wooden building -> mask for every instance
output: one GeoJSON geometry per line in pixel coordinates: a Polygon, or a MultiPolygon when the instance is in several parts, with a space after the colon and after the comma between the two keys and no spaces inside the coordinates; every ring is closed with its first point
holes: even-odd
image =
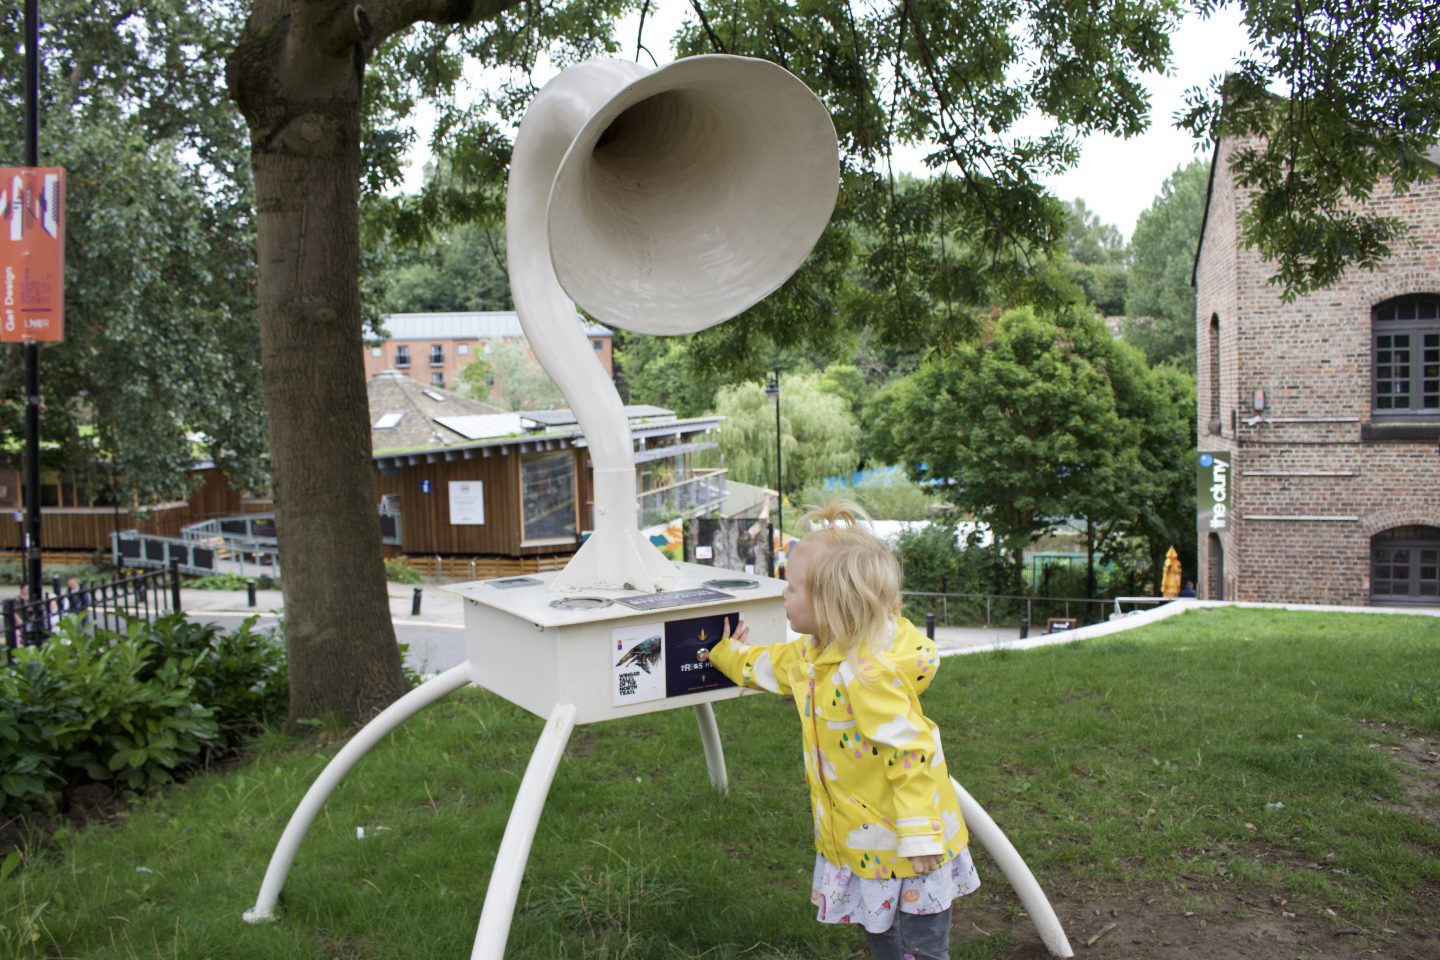
{"type": "MultiPolygon", "coordinates": [[[[97,503],[78,481],[49,470],[42,473],[41,495],[41,539],[44,550],[71,551],[108,550],[112,533],[134,529],[147,534],[178,537],[182,526],[210,518],[268,509],[270,501],[253,501],[230,488],[224,470],[206,461],[192,468],[193,491],[188,499],[122,507],[115,503],[97,503]]],[[[22,546],[25,520],[20,471],[14,468],[0,468],[0,549],[17,550],[22,546]]]]}
{"type": "MultiPolygon", "coordinates": [[[[389,373],[370,380],[372,430],[383,538],[393,552],[416,555],[525,557],[573,554],[592,523],[593,494],[586,440],[570,411],[501,412],[440,389],[389,373]]],[[[716,446],[713,436],[721,421],[718,417],[681,419],[662,407],[627,407],[636,455],[641,524],[698,515],[722,508],[726,494],[725,470],[695,468],[694,454],[716,446]]]]}

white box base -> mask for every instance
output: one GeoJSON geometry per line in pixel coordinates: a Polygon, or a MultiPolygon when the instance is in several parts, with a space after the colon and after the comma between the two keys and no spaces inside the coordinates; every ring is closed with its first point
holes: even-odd
{"type": "Polygon", "coordinates": [[[473,681],[540,717],[548,718],[558,704],[574,704],[577,725],[696,705],[740,696],[742,688],[727,687],[616,705],[616,632],[652,625],[662,636],[667,622],[733,613],[745,617],[753,644],[783,643],[787,636],[782,594],[785,581],[694,564],[676,564],[682,575],[675,589],[651,596],[638,591],[595,591],[581,595],[609,601],[608,605],[579,610],[555,608],[552,602],[573,600],[576,596],[549,591],[555,572],[460,584],[447,588],[465,598],[466,649],[473,681]],[[649,596],[665,601],[680,593],[705,588],[706,582],[724,580],[754,583],[749,589],[715,588],[729,596],[650,610],[637,610],[616,600],[649,596]],[[533,584],[510,586],[515,580],[534,580],[533,584]]]}

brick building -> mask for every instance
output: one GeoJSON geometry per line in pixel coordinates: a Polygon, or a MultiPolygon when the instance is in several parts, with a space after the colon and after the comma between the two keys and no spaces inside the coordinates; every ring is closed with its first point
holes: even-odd
{"type": "MultiPolygon", "coordinates": [[[[524,335],[517,313],[511,312],[472,312],[393,314],[385,317],[384,325],[388,339],[366,345],[365,372],[367,380],[387,371],[397,371],[417,381],[444,388],[455,388],[460,382],[459,375],[464,366],[484,353],[487,344],[506,342],[524,342],[524,335]]],[[[612,332],[601,325],[584,321],[577,316],[607,374],[613,376],[612,332]]]]}
{"type": "Polygon", "coordinates": [[[1376,271],[1350,270],[1335,286],[1285,304],[1268,280],[1272,271],[1256,250],[1241,247],[1237,219],[1247,200],[1228,170],[1235,143],[1223,140],[1216,148],[1194,276],[1197,298],[1197,388],[1200,467],[1199,596],[1213,599],[1348,604],[1440,603],[1440,178],[1414,187],[1401,197],[1381,183],[1369,201],[1370,209],[1412,225],[1414,244],[1398,243],[1391,257],[1376,271]]]}

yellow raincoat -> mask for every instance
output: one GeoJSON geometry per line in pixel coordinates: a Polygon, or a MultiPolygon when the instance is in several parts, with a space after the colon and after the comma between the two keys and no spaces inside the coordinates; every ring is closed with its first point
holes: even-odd
{"type": "Polygon", "coordinates": [[[966,848],[968,835],[946,767],[938,729],[920,710],[919,696],[929,685],[940,663],[934,644],[905,618],[894,619],[891,647],[879,657],[856,658],[853,666],[839,649],[821,649],[819,641],[809,636],[770,646],[741,645],[728,638],[711,650],[711,661],[735,683],[792,697],[799,712],[817,851],[833,864],[849,867],[856,876],[878,879],[915,877],[908,856],[938,855],[947,862],[966,848]]]}

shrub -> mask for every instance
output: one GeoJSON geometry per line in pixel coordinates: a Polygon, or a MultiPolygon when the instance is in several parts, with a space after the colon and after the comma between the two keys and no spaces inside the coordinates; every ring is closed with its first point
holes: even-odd
{"type": "MultiPolygon", "coordinates": [[[[957,544],[957,530],[953,524],[935,521],[922,529],[903,532],[896,538],[895,551],[903,570],[905,591],[959,594],[1003,594],[1009,592],[1009,565],[1005,557],[993,549],[971,545],[962,550],[957,544]]],[[[984,621],[984,601],[949,602],[950,622],[984,621]]],[[[905,600],[905,615],[913,620],[922,620],[925,612],[938,609],[932,598],[911,597],[905,600]]]]}
{"type": "Polygon", "coordinates": [[[220,573],[207,575],[195,578],[187,582],[185,586],[195,589],[222,590],[244,590],[252,581],[249,577],[233,573],[220,573]]]}
{"type": "Polygon", "coordinates": [[[384,562],[386,577],[388,581],[406,584],[419,584],[423,582],[421,574],[402,559],[398,558],[386,558],[384,562]]]}
{"type": "Polygon", "coordinates": [[[183,660],[194,680],[196,699],[213,710],[227,748],[286,714],[288,696],[288,672],[283,642],[275,633],[255,630],[256,616],[249,617],[233,632],[224,632],[215,624],[196,624],[172,613],[149,624],[149,642],[166,656],[183,660]]]}
{"type": "MultiPolygon", "coordinates": [[[[58,577],[63,585],[72,576],[86,586],[93,586],[103,583],[109,582],[112,572],[94,563],[83,563],[63,566],[46,566],[42,572],[42,579],[48,592],[51,581],[58,577]]],[[[0,585],[18,585],[26,582],[27,570],[24,564],[16,559],[0,559],[0,585]]]]}
{"type": "Polygon", "coordinates": [[[177,613],[153,622],[131,619],[124,632],[89,627],[80,617],[65,617],[45,645],[14,651],[12,664],[0,669],[0,808],[13,812],[44,803],[55,793],[95,780],[134,790],[166,782],[210,753],[228,749],[257,724],[278,716],[287,697],[283,650],[273,636],[254,632],[251,620],[229,635],[212,626],[191,624],[177,613]]]}

